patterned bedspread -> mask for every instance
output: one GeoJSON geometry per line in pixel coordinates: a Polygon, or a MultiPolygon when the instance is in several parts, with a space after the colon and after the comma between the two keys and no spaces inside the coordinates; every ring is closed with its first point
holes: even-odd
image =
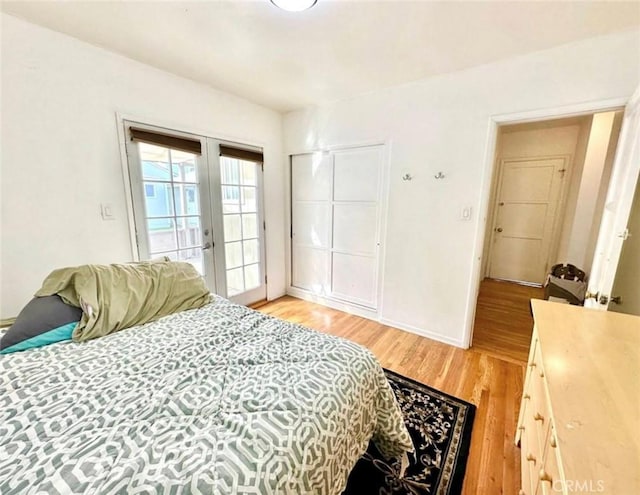
{"type": "Polygon", "coordinates": [[[351,467],[364,452],[371,437],[387,455],[398,455],[412,448],[403,420],[381,367],[371,353],[356,344],[255,312],[218,297],[204,308],[177,313],[155,322],[82,343],[61,343],[38,349],[0,356],[0,494],[50,494],[341,494],[351,467]]]}

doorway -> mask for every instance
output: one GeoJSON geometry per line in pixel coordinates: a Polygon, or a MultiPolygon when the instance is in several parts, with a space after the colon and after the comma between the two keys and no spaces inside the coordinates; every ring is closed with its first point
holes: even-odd
{"type": "Polygon", "coordinates": [[[266,299],[264,227],[262,207],[262,150],[211,138],[132,122],[124,121],[129,175],[136,235],[136,246],[139,260],[147,260],[163,257],[192,264],[202,276],[209,290],[241,304],[249,304],[266,299]]]}
{"type": "Polygon", "coordinates": [[[473,345],[490,348],[509,359],[526,356],[533,324],[525,317],[529,315],[529,299],[542,297],[541,288],[552,266],[558,263],[570,263],[588,272],[594,256],[596,242],[623,116],[622,109],[570,117],[498,126],[493,174],[481,270],[483,280],[480,284],[473,330],[473,345]],[[508,326],[486,325],[487,319],[499,322],[501,316],[510,321],[508,326]],[[531,293],[525,286],[529,287],[536,293],[531,293]]]}

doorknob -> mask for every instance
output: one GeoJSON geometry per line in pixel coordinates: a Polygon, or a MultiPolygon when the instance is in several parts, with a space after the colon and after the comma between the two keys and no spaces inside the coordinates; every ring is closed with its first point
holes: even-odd
{"type": "Polygon", "coordinates": [[[212,246],[213,245],[209,242],[206,242],[202,248],[203,251],[206,250],[210,249],[212,246]]]}
{"type": "Polygon", "coordinates": [[[621,296],[613,296],[615,297],[611,297],[610,302],[613,303],[618,304],[618,305],[622,304],[621,296]]]}
{"type": "Polygon", "coordinates": [[[495,229],[495,231],[500,233],[501,232],[504,230],[500,227],[499,227],[495,229]]]}

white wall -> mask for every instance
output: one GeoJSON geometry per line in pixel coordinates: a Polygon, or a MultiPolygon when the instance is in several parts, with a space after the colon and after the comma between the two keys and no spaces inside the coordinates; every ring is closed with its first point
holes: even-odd
{"type": "Polygon", "coordinates": [[[384,140],[391,142],[391,171],[383,291],[382,321],[433,336],[443,341],[464,345],[466,332],[470,329],[480,268],[485,213],[488,200],[493,150],[491,117],[630,96],[640,79],[640,32],[636,30],[609,36],[595,38],[473,69],[449,74],[335,103],[291,113],[285,116],[285,152],[291,154],[332,146],[384,140]],[[466,204],[473,207],[472,221],[460,221],[460,211],[466,204]],[[413,181],[401,181],[401,175],[406,171],[414,176],[413,181]],[[444,180],[434,180],[433,175],[440,171],[447,175],[444,180]]]}
{"type": "Polygon", "coordinates": [[[2,132],[1,171],[2,217],[0,318],[14,317],[38,288],[46,275],[57,267],[87,263],[125,262],[132,259],[121,159],[116,122],[116,112],[175,128],[262,146],[265,154],[265,192],[267,235],[267,265],[270,299],[284,294],[284,181],[282,159],[282,118],[278,113],[230,95],[144,65],[2,13],[2,132]],[[100,202],[112,203],[116,220],[101,221],[100,202]]]}

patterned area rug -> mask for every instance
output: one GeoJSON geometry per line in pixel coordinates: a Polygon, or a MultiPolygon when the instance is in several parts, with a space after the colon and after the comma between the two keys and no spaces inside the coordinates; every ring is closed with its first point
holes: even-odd
{"type": "Polygon", "coordinates": [[[406,425],[412,438],[416,451],[415,455],[409,453],[409,463],[404,475],[400,477],[401,467],[401,460],[385,460],[372,443],[365,454],[356,465],[350,476],[347,487],[342,495],[455,495],[461,493],[468,454],[475,411],[475,406],[386,369],[385,372],[403,413],[406,425]]]}

